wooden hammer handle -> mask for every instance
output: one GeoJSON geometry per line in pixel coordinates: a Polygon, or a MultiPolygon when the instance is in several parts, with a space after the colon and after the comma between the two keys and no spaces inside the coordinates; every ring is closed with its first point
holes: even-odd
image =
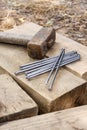
{"type": "Polygon", "coordinates": [[[33,36],[23,35],[13,33],[1,32],[0,33],[0,43],[4,43],[13,44],[20,45],[27,46],[27,44],[30,40],[32,37],[33,36]]]}

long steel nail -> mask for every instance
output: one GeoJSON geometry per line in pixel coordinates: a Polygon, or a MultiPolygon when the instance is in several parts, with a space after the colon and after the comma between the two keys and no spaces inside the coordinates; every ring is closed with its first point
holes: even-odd
{"type": "MultiPolygon", "coordinates": [[[[32,67],[39,64],[52,60],[55,58],[57,58],[57,56],[49,58],[47,58],[37,61],[23,65],[20,66],[20,69],[24,69],[28,67],[32,67]]],[[[69,55],[72,55],[78,52],[74,51],[69,51],[71,52],[67,52],[65,55],[65,57],[69,55]]]]}
{"type": "Polygon", "coordinates": [[[60,65],[62,61],[65,54],[65,49],[63,49],[63,51],[61,53],[60,58],[57,64],[56,70],[52,78],[50,86],[49,85],[48,90],[50,90],[51,92],[55,79],[57,74],[60,67],[60,65]]]}
{"type": "MultiPolygon", "coordinates": [[[[37,76],[50,71],[51,69],[51,67],[47,68],[45,68],[41,70],[36,71],[36,72],[31,74],[27,74],[26,78],[29,79],[37,76]]],[[[66,61],[62,62],[60,66],[62,67],[63,66],[69,64],[78,60],[80,60],[80,55],[78,53],[78,56],[74,57],[73,58],[66,61]]]]}
{"type": "MultiPolygon", "coordinates": [[[[33,65],[33,64],[29,66],[26,66],[20,69],[23,70],[29,68],[29,70],[36,68],[38,68],[45,65],[50,64],[55,61],[56,57],[53,58],[49,60],[43,61],[45,62],[38,63],[33,65]]],[[[74,54],[78,54],[76,53],[71,53],[73,54],[65,55],[63,59],[63,60],[67,59],[69,57],[73,56],[74,54]]]]}
{"type": "MultiPolygon", "coordinates": [[[[61,58],[62,53],[66,51],[64,50],[66,49],[62,49],[60,54],[56,59],[53,65],[50,73],[45,83],[47,84],[55,68],[58,62],[61,58]]],[[[65,54],[66,53],[64,53],[64,54],[65,54]]]]}
{"type": "MultiPolygon", "coordinates": [[[[26,72],[32,69],[37,68],[42,66],[45,65],[42,62],[40,66],[36,66],[35,64],[33,67],[29,67],[28,65],[27,68],[25,68],[23,70],[19,70],[17,72],[15,72],[15,75],[17,75],[26,72]]],[[[65,59],[70,56],[70,55],[73,56],[74,54],[77,54],[77,52],[76,51],[68,52],[68,53],[66,53],[66,56],[63,58],[65,59]]],[[[48,64],[51,62],[50,60],[46,63],[48,64]]],[[[53,59],[53,57],[50,59],[53,60],[53,63],[55,59],[53,59]]],[[[47,59],[49,59],[47,58],[47,59]]],[[[54,57],[55,58],[55,57],[54,57]]]]}
{"type": "MultiPolygon", "coordinates": [[[[24,73],[27,74],[32,73],[32,72],[43,69],[44,68],[52,66],[50,67],[52,67],[55,60],[54,60],[50,62],[46,62],[48,63],[46,64],[47,65],[41,64],[41,66],[36,67],[35,65],[34,68],[31,69],[24,73]]],[[[72,56],[68,56],[63,58],[63,61],[65,61],[74,57],[78,55],[79,54],[73,54],[72,56]]]]}

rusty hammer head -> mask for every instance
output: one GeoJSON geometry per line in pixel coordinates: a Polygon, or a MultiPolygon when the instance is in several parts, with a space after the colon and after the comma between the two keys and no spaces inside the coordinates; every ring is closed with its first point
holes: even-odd
{"type": "Polygon", "coordinates": [[[42,28],[28,43],[27,45],[28,55],[33,58],[40,59],[42,59],[46,54],[50,47],[51,49],[52,46],[55,42],[55,30],[52,28],[42,28]]]}

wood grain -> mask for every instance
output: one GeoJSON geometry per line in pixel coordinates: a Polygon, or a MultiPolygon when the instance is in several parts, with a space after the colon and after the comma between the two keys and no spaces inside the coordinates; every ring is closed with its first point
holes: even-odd
{"type": "Polygon", "coordinates": [[[19,119],[23,118],[37,115],[37,113],[38,109],[36,103],[30,98],[31,97],[27,95],[29,94],[26,94],[14,80],[7,74],[1,74],[0,77],[0,122],[11,120],[19,119]]]}
{"type": "MultiPolygon", "coordinates": [[[[28,56],[26,49],[27,51],[27,49],[20,46],[10,45],[4,44],[0,44],[0,66],[4,69],[20,84],[22,88],[26,90],[29,94],[38,104],[41,112],[45,113],[46,112],[54,111],[72,107],[84,104],[87,104],[87,96],[86,91],[87,93],[86,86],[86,81],[74,75],[70,72],[65,69],[61,68],[58,75],[57,76],[52,92],[49,92],[47,88],[48,86],[45,85],[45,81],[48,75],[48,73],[45,74],[37,77],[29,81],[27,79],[26,80],[24,75],[15,76],[14,72],[16,72],[19,68],[20,65],[30,62],[35,61],[29,57],[28,56]]],[[[31,23],[26,23],[21,26],[17,27],[12,30],[8,31],[9,32],[19,33],[21,34],[25,33],[27,35],[34,35],[41,27],[35,24],[31,23]]],[[[54,47],[52,51],[52,48],[49,53],[49,55],[55,51],[56,54],[58,54],[58,50],[54,49],[56,47],[54,47]]],[[[55,46],[57,45],[56,43],[55,46]]]]}
{"type": "Polygon", "coordinates": [[[85,107],[79,107],[71,109],[69,109],[61,111],[48,114],[43,115],[30,118],[24,119],[17,121],[9,122],[6,124],[2,124],[2,126],[0,126],[0,130],[45,130],[43,129],[48,130],[65,130],[63,129],[68,130],[87,130],[87,106],[83,106],[85,107]]]}

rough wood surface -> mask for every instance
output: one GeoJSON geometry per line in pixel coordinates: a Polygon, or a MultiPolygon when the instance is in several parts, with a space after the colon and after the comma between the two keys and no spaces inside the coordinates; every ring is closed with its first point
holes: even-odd
{"type": "Polygon", "coordinates": [[[24,90],[22,90],[18,84],[7,74],[1,74],[0,77],[0,122],[11,120],[19,119],[23,118],[37,115],[38,108],[37,107],[36,103],[31,99],[29,95],[24,92],[24,90]]]}
{"type": "MultiPolygon", "coordinates": [[[[44,112],[48,112],[63,109],[76,106],[78,105],[87,104],[86,83],[84,80],[79,78],[68,71],[62,68],[61,69],[58,74],[52,92],[49,92],[46,85],[45,86],[45,81],[48,75],[48,73],[45,74],[37,77],[33,79],[30,81],[26,80],[24,75],[15,76],[14,73],[15,72],[18,70],[19,66],[28,62],[32,62],[34,60],[30,58],[29,58],[25,47],[24,49],[23,47],[10,45],[0,44],[0,66],[1,66],[7,71],[8,71],[13,78],[29,93],[38,104],[41,111],[44,112]]],[[[28,23],[21,26],[7,32],[15,32],[22,34],[25,32],[29,35],[29,33],[32,35],[34,35],[36,31],[37,31],[42,27],[40,27],[37,25],[32,23],[28,23]]],[[[56,54],[58,54],[57,50],[56,49],[56,54]]],[[[51,52],[53,53],[52,49],[51,52]]]]}
{"type": "Polygon", "coordinates": [[[0,130],[65,130],[63,129],[68,130],[87,130],[87,106],[83,106],[85,107],[81,107],[70,109],[65,110],[57,112],[52,113],[39,116],[33,117],[27,119],[23,119],[18,121],[8,122],[7,124],[3,124],[0,126],[0,130]]]}

